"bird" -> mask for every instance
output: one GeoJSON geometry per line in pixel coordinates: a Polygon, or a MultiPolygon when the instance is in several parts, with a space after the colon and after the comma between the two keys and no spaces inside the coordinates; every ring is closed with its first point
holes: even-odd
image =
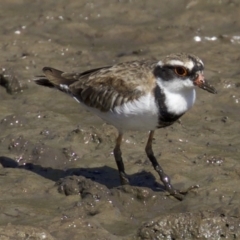
{"type": "Polygon", "coordinates": [[[157,60],[137,60],[119,63],[109,66],[101,67],[81,72],[68,73],[49,67],[45,67],[42,69],[44,76],[38,76],[34,79],[36,84],[57,89],[71,96],[88,110],[101,118],[106,122],[112,125],[118,130],[118,134],[113,152],[114,157],[117,165],[121,184],[125,185],[130,183],[126,173],[122,157],[121,146],[123,135],[126,131],[149,131],[148,139],[145,147],[145,151],[153,167],[158,174],[167,192],[178,200],[183,200],[188,191],[196,186],[191,187],[185,191],[175,189],[171,183],[170,178],[164,171],[158,162],[152,150],[152,144],[155,130],[159,128],[164,128],[170,126],[192,107],[196,99],[196,93],[195,88],[198,87],[211,93],[216,94],[216,89],[208,83],[204,76],[204,63],[199,57],[192,54],[184,53],[175,53],[163,57],[157,60]]]}

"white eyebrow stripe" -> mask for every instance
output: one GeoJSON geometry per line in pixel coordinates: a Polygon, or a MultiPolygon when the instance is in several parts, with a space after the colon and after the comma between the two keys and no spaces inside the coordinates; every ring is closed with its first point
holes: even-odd
{"type": "Polygon", "coordinates": [[[204,64],[201,59],[197,60],[202,64],[203,67],[204,65],[204,64]]]}
{"type": "Polygon", "coordinates": [[[163,62],[161,61],[160,61],[156,64],[161,67],[162,65],[163,67],[163,62]]]}
{"type": "Polygon", "coordinates": [[[192,70],[194,66],[194,63],[191,61],[190,61],[183,63],[182,61],[176,60],[170,60],[169,63],[169,65],[176,66],[182,66],[188,68],[190,70],[192,70]]]}

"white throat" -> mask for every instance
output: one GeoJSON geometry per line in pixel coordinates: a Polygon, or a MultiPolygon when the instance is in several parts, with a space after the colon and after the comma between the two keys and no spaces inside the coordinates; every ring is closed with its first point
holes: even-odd
{"type": "Polygon", "coordinates": [[[159,79],[157,83],[164,93],[165,95],[165,102],[168,112],[172,113],[173,114],[180,115],[184,113],[190,109],[193,105],[195,101],[196,97],[196,93],[193,84],[191,80],[185,80],[181,81],[179,85],[175,83],[179,83],[179,79],[178,81],[163,81],[159,79]]]}

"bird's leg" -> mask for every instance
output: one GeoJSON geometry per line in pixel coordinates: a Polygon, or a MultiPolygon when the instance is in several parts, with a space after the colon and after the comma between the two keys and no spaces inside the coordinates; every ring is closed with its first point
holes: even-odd
{"type": "Polygon", "coordinates": [[[129,184],[129,181],[127,177],[125,172],[124,165],[122,158],[122,155],[120,147],[121,146],[122,138],[123,134],[119,133],[117,138],[116,140],[116,144],[113,152],[114,154],[115,160],[118,168],[121,184],[124,185],[129,184]]]}
{"type": "Polygon", "coordinates": [[[155,131],[150,131],[148,140],[146,146],[145,150],[148,157],[152,164],[154,168],[157,172],[159,174],[160,178],[164,185],[167,191],[173,196],[179,200],[183,200],[184,196],[182,195],[186,195],[188,191],[189,190],[196,187],[192,187],[187,190],[182,192],[175,189],[174,188],[171,183],[170,180],[169,176],[164,173],[164,171],[157,161],[154,155],[152,148],[152,143],[154,132],[155,131]]]}

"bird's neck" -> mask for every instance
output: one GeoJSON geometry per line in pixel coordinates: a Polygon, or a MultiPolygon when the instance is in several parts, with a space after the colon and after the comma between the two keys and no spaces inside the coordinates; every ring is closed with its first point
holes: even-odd
{"type": "Polygon", "coordinates": [[[170,92],[166,90],[164,90],[165,98],[165,103],[169,112],[178,115],[178,114],[182,115],[192,107],[194,103],[196,98],[196,94],[195,89],[185,89],[184,91],[178,92],[170,92]]]}
{"type": "Polygon", "coordinates": [[[195,89],[193,88],[185,89],[181,91],[168,91],[167,89],[157,85],[155,89],[155,93],[156,101],[158,105],[159,109],[159,116],[161,121],[163,122],[167,122],[172,123],[182,116],[182,115],[192,107],[195,101],[196,96],[195,89]]]}

